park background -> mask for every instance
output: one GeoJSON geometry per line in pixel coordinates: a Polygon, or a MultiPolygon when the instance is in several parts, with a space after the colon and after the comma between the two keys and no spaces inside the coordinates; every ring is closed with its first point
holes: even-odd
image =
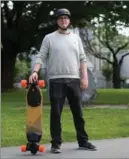
{"type": "MultiPolygon", "coordinates": [[[[43,37],[50,32],[55,31],[56,27],[53,15],[56,10],[60,8],[67,8],[71,11],[72,17],[72,25],[71,30],[81,37],[88,60],[88,68],[94,78],[95,85],[94,89],[96,94],[89,103],[84,103],[83,107],[84,117],[86,121],[86,126],[90,139],[114,138],[121,137],[129,137],[129,78],[129,1],[76,1],[78,2],[70,1],[21,1],[1,1],[1,92],[2,90],[1,100],[2,140],[2,146],[20,145],[26,143],[25,132],[26,110],[25,101],[25,89],[20,88],[20,80],[28,78],[33,67],[35,57],[40,48],[43,37]]],[[[71,113],[66,101],[62,116],[63,140],[67,142],[70,141],[75,141],[75,131],[71,113]]],[[[42,142],[46,143],[50,142],[49,121],[50,104],[46,85],[45,89],[42,89],[44,106],[43,111],[43,137],[42,142]]],[[[39,74],[39,78],[44,80],[45,76],[44,72],[47,68],[42,68],[39,74]]]]}

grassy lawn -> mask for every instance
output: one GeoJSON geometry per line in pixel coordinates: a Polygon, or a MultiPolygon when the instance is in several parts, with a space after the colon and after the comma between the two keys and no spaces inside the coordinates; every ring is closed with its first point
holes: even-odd
{"type": "MultiPolygon", "coordinates": [[[[129,89],[98,89],[97,92],[97,98],[91,102],[93,103],[91,104],[98,104],[103,105],[103,104],[120,105],[129,105],[129,89]]],[[[9,101],[13,100],[20,102],[18,101],[23,101],[23,100],[25,97],[25,89],[16,89],[18,90],[13,90],[2,94],[2,101],[9,101]]],[[[43,102],[45,105],[49,105],[50,103],[48,97],[48,92],[44,89],[42,89],[43,97],[44,98],[43,102]]]]}
{"type": "MultiPolygon", "coordinates": [[[[108,138],[125,137],[129,136],[129,109],[115,109],[99,108],[93,109],[95,108],[89,108],[85,107],[84,109],[83,107],[83,113],[86,123],[86,128],[89,135],[89,139],[99,139],[108,138]]],[[[25,100],[25,92],[24,90],[20,91],[19,90],[14,92],[14,91],[2,94],[2,108],[1,106],[2,118],[1,116],[2,122],[1,126],[2,128],[2,138],[1,142],[2,146],[12,146],[21,145],[26,143],[25,132],[25,131],[26,110],[24,98],[25,100]]],[[[64,107],[64,110],[62,116],[62,135],[64,142],[72,141],[76,141],[75,131],[74,127],[71,113],[69,107],[64,107]]],[[[50,142],[49,121],[49,116],[50,106],[45,105],[43,111],[43,123],[44,121],[43,130],[43,138],[41,142],[42,143],[48,143],[50,142]]],[[[113,101],[113,97],[112,99],[108,98],[113,101]]],[[[45,91],[44,89],[44,93],[45,95],[45,91]]]]}
{"type": "Polygon", "coordinates": [[[97,92],[97,98],[91,103],[96,104],[105,104],[120,105],[129,105],[129,89],[98,89],[97,92]]]}

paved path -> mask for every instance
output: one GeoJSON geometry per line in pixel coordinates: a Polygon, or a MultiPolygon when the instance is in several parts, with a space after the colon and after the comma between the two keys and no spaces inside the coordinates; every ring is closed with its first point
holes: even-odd
{"type": "Polygon", "coordinates": [[[105,108],[118,109],[129,109],[129,105],[89,105],[85,107],[92,109],[90,108],[105,108]]]}
{"type": "Polygon", "coordinates": [[[61,149],[62,149],[62,153],[58,154],[51,154],[50,151],[50,144],[46,144],[47,151],[44,153],[37,153],[36,156],[33,156],[29,153],[31,152],[20,152],[20,147],[9,147],[1,148],[2,158],[6,158],[15,159],[15,158],[20,159],[21,157],[21,159],[25,158],[30,159],[34,158],[35,159],[69,159],[79,159],[83,158],[88,159],[111,159],[109,158],[116,159],[129,159],[129,138],[118,138],[120,139],[115,139],[95,140],[91,141],[92,143],[96,145],[98,149],[97,151],[93,151],[79,150],[77,146],[77,143],[63,143],[61,149]]]}

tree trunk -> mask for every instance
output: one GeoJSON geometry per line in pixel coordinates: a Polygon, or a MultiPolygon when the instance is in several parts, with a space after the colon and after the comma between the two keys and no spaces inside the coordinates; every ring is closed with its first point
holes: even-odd
{"type": "Polygon", "coordinates": [[[8,44],[4,45],[4,46],[1,53],[2,53],[1,56],[1,88],[2,92],[8,89],[14,88],[13,87],[13,77],[15,64],[17,53],[16,48],[15,50],[15,46],[12,45],[12,46],[9,44],[8,44]]]}
{"type": "Polygon", "coordinates": [[[120,88],[121,87],[121,83],[120,72],[120,67],[118,63],[116,62],[114,62],[113,65],[113,87],[116,88],[120,88]]]}

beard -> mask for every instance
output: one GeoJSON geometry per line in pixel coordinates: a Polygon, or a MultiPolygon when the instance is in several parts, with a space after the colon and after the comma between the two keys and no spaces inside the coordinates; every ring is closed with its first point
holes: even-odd
{"type": "Polygon", "coordinates": [[[57,26],[60,28],[60,29],[66,31],[69,27],[70,26],[64,27],[57,26]]]}
{"type": "Polygon", "coordinates": [[[70,28],[71,24],[70,22],[69,25],[62,27],[57,24],[58,28],[59,28],[64,31],[66,31],[70,28]]]}

